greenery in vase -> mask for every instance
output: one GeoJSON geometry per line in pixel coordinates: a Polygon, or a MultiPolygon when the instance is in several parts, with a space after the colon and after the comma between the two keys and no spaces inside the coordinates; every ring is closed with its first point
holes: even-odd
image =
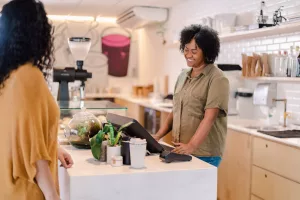
{"type": "Polygon", "coordinates": [[[94,135],[90,141],[92,153],[95,159],[99,160],[101,156],[102,151],[101,147],[102,143],[105,139],[108,141],[108,146],[112,146],[111,147],[115,146],[120,145],[121,141],[121,134],[123,130],[124,129],[133,123],[134,122],[130,122],[121,126],[116,132],[113,126],[109,121],[103,128],[103,129],[98,132],[95,136],[94,135]]]}

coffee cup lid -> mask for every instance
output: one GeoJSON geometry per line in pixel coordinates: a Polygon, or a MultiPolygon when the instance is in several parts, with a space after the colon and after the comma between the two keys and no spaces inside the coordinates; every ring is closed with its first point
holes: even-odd
{"type": "Polygon", "coordinates": [[[131,138],[130,141],[131,144],[143,144],[147,143],[145,139],[135,138],[131,138]]]}

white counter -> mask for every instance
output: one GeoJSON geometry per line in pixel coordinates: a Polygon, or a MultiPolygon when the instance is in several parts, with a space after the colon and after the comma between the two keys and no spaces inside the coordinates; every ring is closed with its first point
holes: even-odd
{"type": "Polygon", "coordinates": [[[63,147],[73,156],[74,164],[72,168],[67,170],[61,167],[59,170],[60,188],[62,200],[137,200],[170,199],[174,200],[191,199],[195,199],[195,194],[202,200],[217,200],[217,168],[206,163],[194,157],[190,162],[171,163],[169,164],[160,161],[158,155],[147,156],[145,160],[146,165],[146,169],[131,169],[130,166],[114,167],[106,164],[102,164],[94,159],[90,150],[80,150],[68,145],[63,147]]]}

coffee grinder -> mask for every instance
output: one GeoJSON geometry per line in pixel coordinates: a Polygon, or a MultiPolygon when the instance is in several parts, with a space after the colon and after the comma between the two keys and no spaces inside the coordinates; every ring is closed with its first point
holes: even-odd
{"type": "Polygon", "coordinates": [[[80,90],[80,99],[83,100],[84,98],[85,81],[89,78],[92,78],[92,73],[87,72],[87,70],[83,70],[83,64],[86,57],[90,49],[91,45],[91,40],[90,38],[82,37],[72,37],[67,40],[69,41],[68,42],[69,48],[73,57],[76,61],[77,69],[73,67],[67,67],[64,69],[54,69],[53,72],[53,81],[59,83],[59,87],[57,99],[59,101],[68,101],[70,100],[68,83],[76,81],[76,80],[81,81],[80,90]]]}

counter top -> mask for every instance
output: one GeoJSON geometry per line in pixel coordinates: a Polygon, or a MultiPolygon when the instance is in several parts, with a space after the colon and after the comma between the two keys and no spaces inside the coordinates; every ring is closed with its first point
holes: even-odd
{"type": "MultiPolygon", "coordinates": [[[[237,117],[228,117],[228,128],[241,132],[247,133],[259,137],[273,141],[284,144],[290,146],[300,148],[300,138],[279,138],[271,136],[258,132],[257,129],[247,128],[245,127],[254,126],[262,126],[263,124],[264,123],[260,120],[252,120],[240,119],[237,117]]],[[[292,126],[286,129],[300,129],[300,127],[292,126]]]]}
{"type": "Polygon", "coordinates": [[[63,145],[62,147],[68,151],[72,156],[75,163],[73,168],[68,169],[68,174],[73,177],[80,176],[100,176],[107,175],[126,174],[130,174],[160,172],[182,171],[191,170],[199,170],[212,169],[212,166],[198,159],[193,157],[192,161],[188,162],[181,162],[168,164],[161,161],[160,160],[158,155],[150,155],[145,158],[145,162],[146,168],[137,170],[136,169],[132,169],[128,166],[117,167],[113,167],[110,165],[105,164],[107,163],[102,163],[94,159],[92,155],[91,150],[79,149],[74,148],[70,145],[63,145]]]}
{"type": "Polygon", "coordinates": [[[121,94],[116,94],[112,93],[112,94],[107,93],[101,94],[88,94],[90,93],[86,94],[86,98],[117,98],[121,99],[134,103],[138,104],[142,106],[154,109],[158,111],[165,112],[169,113],[172,112],[172,108],[169,107],[169,104],[167,108],[163,103],[161,103],[155,102],[149,98],[139,97],[135,97],[131,95],[121,94]]]}
{"type": "Polygon", "coordinates": [[[190,162],[167,163],[161,162],[158,155],[145,156],[145,169],[133,169],[129,166],[114,167],[105,163],[101,163],[93,158],[91,150],[77,149],[69,145],[63,146],[72,156],[74,163],[73,167],[69,169],[59,168],[59,174],[61,195],[63,200],[81,200],[85,199],[94,200],[98,199],[131,200],[138,200],[163,199],[170,198],[174,200],[184,199],[192,199],[194,195],[194,190],[201,194],[202,198],[208,200],[215,200],[217,192],[217,168],[202,161],[194,157],[190,162]]]}

